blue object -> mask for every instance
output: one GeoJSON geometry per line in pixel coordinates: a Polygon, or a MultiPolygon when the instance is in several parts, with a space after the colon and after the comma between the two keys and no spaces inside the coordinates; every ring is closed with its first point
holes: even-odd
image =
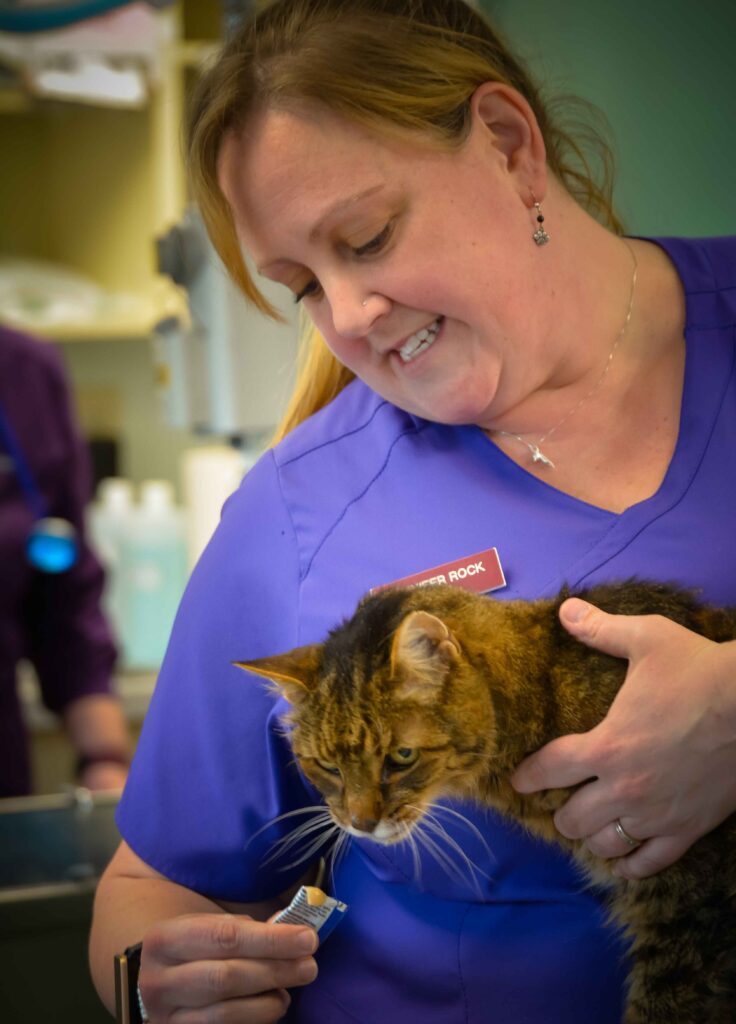
{"type": "Polygon", "coordinates": [[[47,517],[36,521],[29,535],[26,546],[26,554],[29,562],[38,570],[53,574],[64,572],[74,565],[78,556],[78,544],[74,527],[66,519],[47,517]]]}

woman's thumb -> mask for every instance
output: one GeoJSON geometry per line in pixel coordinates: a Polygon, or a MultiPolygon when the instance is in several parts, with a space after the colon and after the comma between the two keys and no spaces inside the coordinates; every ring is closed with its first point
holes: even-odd
{"type": "Polygon", "coordinates": [[[636,628],[635,616],[618,616],[609,614],[581,599],[572,597],[566,600],[561,606],[559,612],[560,621],[570,634],[587,645],[617,657],[629,658],[634,637],[633,632],[636,628]]]}

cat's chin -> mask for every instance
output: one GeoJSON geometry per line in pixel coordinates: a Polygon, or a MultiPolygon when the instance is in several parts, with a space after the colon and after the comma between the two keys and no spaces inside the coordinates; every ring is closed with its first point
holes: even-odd
{"type": "Polygon", "coordinates": [[[369,840],[384,845],[389,845],[397,843],[406,838],[407,830],[390,822],[379,822],[375,829],[370,832],[357,829],[353,826],[341,824],[341,829],[356,838],[369,840]]]}

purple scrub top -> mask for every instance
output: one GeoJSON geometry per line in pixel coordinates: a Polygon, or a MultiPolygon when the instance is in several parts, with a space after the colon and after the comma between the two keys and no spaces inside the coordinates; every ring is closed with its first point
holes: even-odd
{"type": "MultiPolygon", "coordinates": [[[[638,575],[697,587],[708,601],[736,604],[736,545],[733,541],[736,500],[736,239],[659,240],[678,268],[687,297],[687,355],[679,441],[658,493],[618,515],[563,494],[507,458],[477,427],[451,427],[423,421],[390,405],[357,381],[261,459],[226,505],[220,526],[193,575],[184,597],[119,813],[120,832],[140,857],[169,878],[213,897],[238,901],[264,898],[283,890],[303,872],[298,849],[269,861],[274,842],[301,820],[300,816],[263,829],[276,815],[318,803],[318,795],[295,768],[277,720],[286,706],[231,663],[322,639],[369,588],[496,546],[508,584],[489,599],[553,596],[565,582],[573,587],[638,575]]],[[[626,947],[605,921],[604,898],[583,883],[568,856],[488,812],[458,802],[439,814],[451,839],[465,851],[469,865],[444,846],[454,868],[422,854],[419,868],[404,844],[388,847],[354,839],[328,884],[350,907],[345,920],[317,954],[321,973],[315,983],[295,992],[289,1018],[303,1024],[391,1024],[410,1020],[430,1024],[619,1024],[622,1008],[626,947]],[[471,825],[452,816],[459,809],[471,825]]]]}

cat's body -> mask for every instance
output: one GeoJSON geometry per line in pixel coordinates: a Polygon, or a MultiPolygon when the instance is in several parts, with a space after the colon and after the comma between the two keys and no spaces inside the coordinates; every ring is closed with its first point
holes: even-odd
{"type": "MultiPolygon", "coordinates": [[[[736,814],[698,841],[678,862],[651,878],[636,882],[619,881],[610,873],[610,864],[593,856],[580,841],[566,840],[554,827],[552,815],[571,793],[566,789],[519,796],[508,779],[524,756],[557,736],[587,731],[603,719],[626,675],[626,663],[577,643],[560,625],[557,612],[562,599],[531,602],[490,600],[451,586],[384,591],[362,601],[354,617],[332,632],[325,643],[242,665],[274,680],[291,703],[290,740],[303,771],[324,796],[335,821],[349,832],[389,844],[407,839],[429,804],[443,797],[470,798],[513,818],[536,834],[570,850],[591,878],[609,887],[611,916],[630,933],[632,966],[625,1024],[732,1024],[736,1019],[736,814]]],[[[736,610],[701,606],[688,594],[663,585],[632,582],[594,588],[580,595],[607,611],[628,614],[661,614],[717,642],[736,639],[736,610]]]]}

